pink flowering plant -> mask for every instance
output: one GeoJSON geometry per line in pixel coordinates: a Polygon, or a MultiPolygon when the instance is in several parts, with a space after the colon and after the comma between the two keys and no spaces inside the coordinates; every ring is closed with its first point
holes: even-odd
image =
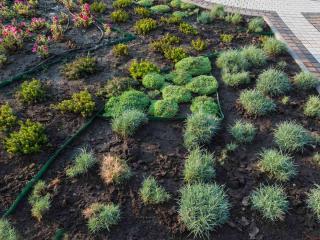
{"type": "Polygon", "coordinates": [[[23,41],[24,33],[21,28],[18,27],[12,24],[9,25],[3,26],[2,27],[0,37],[0,44],[2,48],[8,51],[15,51],[23,47],[23,41]]]}
{"type": "Polygon", "coordinates": [[[58,16],[54,16],[52,19],[52,23],[50,29],[51,30],[52,38],[54,41],[58,41],[62,39],[63,37],[63,29],[61,24],[60,23],[59,18],[58,16]]]}
{"type": "Polygon", "coordinates": [[[42,58],[47,58],[49,55],[49,49],[48,45],[50,38],[49,38],[44,35],[38,35],[36,40],[33,46],[32,51],[34,53],[35,53],[42,58]]]}
{"type": "Polygon", "coordinates": [[[13,8],[17,14],[27,17],[33,16],[35,12],[30,3],[29,5],[29,2],[25,0],[15,0],[13,6],[13,8]]]}
{"type": "Polygon", "coordinates": [[[38,31],[43,29],[47,27],[48,24],[47,23],[46,19],[42,18],[38,18],[34,17],[34,19],[33,17],[30,23],[29,30],[32,32],[38,31]]]}
{"type": "Polygon", "coordinates": [[[90,10],[90,5],[87,3],[86,3],[81,6],[81,12],[77,14],[75,14],[73,20],[76,27],[81,27],[86,28],[90,26],[93,22],[93,17],[90,10]]]}

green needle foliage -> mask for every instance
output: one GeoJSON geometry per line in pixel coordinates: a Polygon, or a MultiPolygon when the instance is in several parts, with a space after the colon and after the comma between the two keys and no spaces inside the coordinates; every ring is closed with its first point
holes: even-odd
{"type": "Polygon", "coordinates": [[[306,116],[311,117],[320,118],[320,97],[318,96],[310,96],[304,107],[304,113],[306,116]]]}
{"type": "Polygon", "coordinates": [[[287,48],[286,44],[272,37],[270,37],[270,38],[263,42],[263,49],[267,55],[272,56],[277,56],[279,55],[287,52],[287,48]]]}
{"type": "Polygon", "coordinates": [[[223,70],[222,79],[225,84],[232,87],[237,87],[241,85],[244,85],[250,83],[250,77],[249,72],[245,72],[245,71],[237,73],[230,73],[226,71],[223,70]]]}
{"type": "Polygon", "coordinates": [[[195,98],[194,98],[190,107],[191,112],[194,113],[200,112],[200,111],[217,116],[219,115],[219,106],[217,105],[212,97],[204,96],[199,96],[195,98]]]}
{"type": "Polygon", "coordinates": [[[259,17],[258,17],[251,19],[248,25],[248,30],[249,32],[258,33],[262,32],[264,28],[265,23],[264,22],[263,18],[259,17]]]}
{"type": "Polygon", "coordinates": [[[88,57],[82,57],[77,59],[72,62],[65,65],[62,70],[63,75],[69,80],[75,80],[84,77],[93,73],[97,70],[97,62],[95,58],[87,56],[88,57]]]}
{"type": "Polygon", "coordinates": [[[243,18],[241,14],[237,13],[232,13],[234,14],[228,14],[225,18],[226,21],[235,25],[239,25],[243,20],[243,18]]]}
{"type": "Polygon", "coordinates": [[[293,176],[295,176],[297,172],[296,167],[293,162],[291,157],[275,149],[268,149],[263,151],[260,155],[260,160],[258,164],[260,171],[267,173],[268,176],[279,181],[286,181],[290,180],[293,176]]]}
{"type": "Polygon", "coordinates": [[[13,110],[8,103],[7,103],[0,106],[0,131],[6,132],[12,128],[16,123],[17,122],[17,118],[14,113],[13,110]]]}
{"type": "Polygon", "coordinates": [[[129,71],[132,77],[137,80],[143,78],[146,74],[154,72],[160,73],[160,70],[156,65],[151,62],[147,60],[143,60],[139,61],[135,59],[130,63],[129,71]]]}
{"type": "Polygon", "coordinates": [[[166,85],[162,90],[161,89],[162,93],[163,99],[168,100],[173,100],[177,102],[178,103],[190,102],[190,101],[192,98],[191,92],[183,86],[166,85]]]}
{"type": "Polygon", "coordinates": [[[20,88],[18,92],[17,93],[17,97],[24,103],[29,103],[27,104],[39,102],[44,99],[45,95],[45,91],[40,81],[41,80],[34,79],[30,81],[25,81],[22,83],[20,88]]]}
{"type": "Polygon", "coordinates": [[[213,19],[224,19],[225,15],[224,7],[222,5],[218,4],[219,5],[214,5],[212,9],[210,11],[210,15],[212,18],[213,19]]]}
{"type": "Polygon", "coordinates": [[[184,178],[185,182],[189,183],[189,184],[202,182],[205,183],[212,181],[212,180],[215,176],[214,162],[214,158],[213,155],[204,150],[202,150],[199,148],[195,148],[194,150],[190,151],[189,155],[187,157],[185,162],[184,173],[184,178]]]}
{"type": "Polygon", "coordinates": [[[107,8],[107,4],[102,1],[99,1],[95,0],[90,6],[91,11],[96,12],[94,13],[99,13],[101,14],[105,12],[107,8]]]}
{"type": "Polygon", "coordinates": [[[151,11],[155,13],[166,13],[170,11],[170,7],[169,6],[164,4],[159,4],[161,5],[155,5],[150,8],[151,11]]]}
{"type": "Polygon", "coordinates": [[[250,45],[243,48],[242,47],[241,53],[248,62],[250,67],[260,67],[265,65],[267,61],[267,56],[264,50],[260,49],[253,45],[250,45]]]}
{"type": "Polygon", "coordinates": [[[252,123],[242,120],[237,120],[234,124],[230,129],[230,132],[232,136],[233,136],[237,143],[251,143],[253,140],[256,134],[257,129],[256,128],[252,123]]]}
{"type": "Polygon", "coordinates": [[[153,72],[155,73],[149,73],[143,77],[142,82],[143,86],[149,89],[161,89],[165,82],[165,79],[161,74],[157,73],[153,72]]]}
{"type": "Polygon", "coordinates": [[[175,68],[177,72],[178,71],[187,72],[193,76],[196,76],[210,74],[212,69],[211,64],[211,63],[208,57],[200,56],[196,57],[188,57],[181,60],[175,64],[175,68]]]}
{"type": "Polygon", "coordinates": [[[146,205],[149,204],[158,204],[166,202],[168,199],[169,201],[170,196],[165,190],[163,187],[158,184],[154,177],[150,177],[150,176],[144,180],[142,184],[142,186],[139,191],[142,200],[146,205]]]}
{"type": "Polygon", "coordinates": [[[188,185],[182,188],[181,193],[181,198],[179,204],[179,216],[181,220],[185,225],[188,230],[196,237],[209,237],[209,232],[213,230],[218,226],[222,225],[227,221],[229,217],[229,213],[230,205],[226,196],[224,189],[220,186],[216,184],[206,184],[200,183],[198,184],[188,185]]]}
{"type": "Polygon", "coordinates": [[[185,48],[181,47],[173,47],[169,46],[163,50],[164,56],[167,59],[173,62],[174,63],[176,63],[181,60],[187,57],[188,57],[188,53],[186,52],[185,48]]]}
{"type": "Polygon", "coordinates": [[[251,199],[254,210],[255,209],[261,212],[262,216],[267,219],[272,221],[281,220],[285,217],[284,216],[288,209],[289,203],[287,199],[286,195],[282,187],[276,185],[272,186],[268,186],[262,185],[260,187],[251,194],[251,199]]]}
{"type": "Polygon", "coordinates": [[[16,240],[20,239],[18,234],[16,230],[12,226],[9,221],[3,218],[1,219],[0,220],[0,239],[3,240],[16,240]]]}
{"type": "Polygon", "coordinates": [[[114,22],[119,23],[123,23],[128,21],[130,17],[128,13],[125,11],[121,9],[115,11],[113,11],[110,16],[113,23],[114,22]]]}
{"type": "Polygon", "coordinates": [[[216,92],[218,88],[218,83],[214,76],[199,75],[201,76],[194,77],[190,82],[186,84],[186,88],[192,92],[195,93],[202,95],[208,95],[212,94],[216,92]]]}
{"type": "Polygon", "coordinates": [[[309,208],[313,211],[316,216],[319,222],[320,220],[320,186],[318,185],[315,186],[315,187],[311,189],[308,195],[307,202],[309,208]]]}
{"type": "Polygon", "coordinates": [[[133,1],[131,0],[115,0],[112,5],[114,8],[118,8],[120,9],[128,7],[132,5],[133,3],[133,1]]]}
{"type": "Polygon", "coordinates": [[[168,74],[171,76],[170,79],[175,85],[184,85],[191,81],[192,77],[192,76],[189,72],[183,71],[175,71],[168,74]]]}
{"type": "Polygon", "coordinates": [[[218,56],[218,57],[216,61],[216,65],[220,68],[224,70],[225,73],[238,73],[244,71],[249,67],[249,63],[247,59],[245,57],[240,50],[228,50],[223,52],[218,56]]]}
{"type": "Polygon", "coordinates": [[[139,85],[139,82],[138,81],[128,77],[116,77],[107,81],[105,85],[98,91],[98,95],[100,96],[104,96],[108,98],[110,98],[114,96],[118,96],[122,94],[125,91],[134,88],[139,85]]]}
{"type": "Polygon", "coordinates": [[[184,34],[187,35],[197,35],[198,33],[197,29],[190,24],[185,22],[181,22],[179,26],[179,31],[184,34]]]}
{"type": "Polygon", "coordinates": [[[284,151],[291,152],[301,151],[303,150],[305,146],[312,144],[314,140],[310,134],[311,133],[307,130],[301,125],[295,122],[291,121],[286,121],[279,124],[274,132],[274,135],[275,141],[280,148],[280,149],[284,151]]]}
{"type": "Polygon", "coordinates": [[[151,18],[145,18],[137,21],[134,26],[134,30],[137,34],[144,35],[148,34],[149,33],[157,28],[157,21],[151,18]]]}
{"type": "Polygon", "coordinates": [[[156,100],[151,103],[149,110],[149,114],[150,114],[156,117],[168,118],[172,118],[176,115],[179,110],[179,106],[177,102],[173,100],[163,99],[165,100],[156,100]]]}
{"type": "Polygon", "coordinates": [[[97,163],[97,159],[94,156],[93,152],[88,150],[85,148],[81,148],[78,154],[75,156],[73,165],[67,168],[66,171],[66,175],[71,178],[74,177],[75,177],[88,172],[90,168],[91,168],[97,163]]]}
{"type": "Polygon", "coordinates": [[[319,86],[320,82],[312,73],[306,71],[302,71],[294,77],[294,83],[297,87],[298,88],[302,90],[307,90],[314,89],[318,84],[319,86]]]}

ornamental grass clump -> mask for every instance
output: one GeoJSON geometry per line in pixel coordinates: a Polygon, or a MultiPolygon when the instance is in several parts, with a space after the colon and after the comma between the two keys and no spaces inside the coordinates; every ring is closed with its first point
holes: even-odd
{"type": "Polygon", "coordinates": [[[224,19],[225,15],[225,11],[223,6],[218,4],[219,5],[214,5],[212,9],[210,11],[210,15],[212,19],[224,19]]]}
{"type": "Polygon", "coordinates": [[[286,44],[281,41],[271,37],[264,41],[263,44],[263,49],[266,53],[267,55],[272,56],[277,56],[279,55],[287,52],[287,48],[286,44]]]}
{"type": "Polygon", "coordinates": [[[212,138],[217,132],[220,127],[220,119],[213,115],[201,111],[192,114],[188,117],[186,121],[186,125],[184,135],[184,144],[187,149],[193,149],[202,145],[205,144],[209,143],[212,138]]]}
{"type": "Polygon", "coordinates": [[[18,240],[20,239],[19,235],[15,229],[10,223],[7,219],[3,218],[1,219],[0,220],[0,239],[3,240],[18,240]]]}
{"type": "Polygon", "coordinates": [[[259,33],[263,32],[265,23],[264,22],[263,18],[260,17],[256,17],[254,18],[249,21],[248,27],[248,31],[251,32],[255,33],[259,33]]]}
{"type": "Polygon", "coordinates": [[[223,52],[219,55],[219,56],[216,61],[216,65],[220,68],[224,70],[224,72],[232,73],[236,73],[241,72],[245,70],[249,67],[249,63],[248,61],[241,52],[240,50],[228,50],[223,52]]]}
{"type": "Polygon", "coordinates": [[[241,120],[237,120],[231,127],[229,131],[237,143],[250,143],[253,141],[257,131],[257,128],[251,123],[247,121],[241,120]]]}
{"type": "Polygon", "coordinates": [[[297,174],[296,166],[294,164],[291,157],[275,149],[265,149],[260,155],[260,159],[258,163],[258,167],[261,172],[265,172],[270,178],[283,182],[290,180],[291,178],[297,174]]]}
{"type": "Polygon", "coordinates": [[[103,158],[100,169],[100,175],[105,184],[109,184],[113,183],[116,184],[120,184],[127,180],[131,177],[132,174],[130,168],[125,160],[117,156],[111,155],[112,154],[108,154],[103,157],[103,158]]]}
{"type": "Polygon", "coordinates": [[[63,75],[69,80],[76,80],[83,77],[87,76],[97,71],[97,63],[96,58],[87,56],[88,57],[82,57],[77,59],[72,62],[65,65],[62,70],[63,75]]]}
{"type": "Polygon", "coordinates": [[[135,59],[132,61],[131,61],[129,69],[130,74],[135,80],[143,78],[146,74],[154,72],[159,73],[160,71],[160,70],[156,65],[151,62],[147,60],[143,60],[139,61],[135,59]]]}
{"type": "Polygon", "coordinates": [[[74,158],[73,163],[71,166],[66,169],[66,176],[72,178],[88,172],[90,168],[91,168],[98,162],[94,155],[94,153],[86,148],[81,148],[74,158]]]}
{"type": "Polygon", "coordinates": [[[308,145],[313,144],[314,140],[309,131],[307,130],[301,125],[295,122],[291,121],[285,121],[277,125],[277,127],[274,132],[274,136],[276,144],[278,145],[281,150],[288,152],[294,152],[301,151],[308,145]]]}
{"type": "Polygon", "coordinates": [[[8,103],[6,103],[0,106],[0,132],[6,132],[13,128],[14,126],[17,122],[17,118],[13,111],[13,110],[8,103]]]}
{"type": "Polygon", "coordinates": [[[279,186],[275,185],[271,186],[262,185],[251,194],[251,200],[253,208],[257,210],[261,213],[263,217],[270,221],[283,220],[284,216],[288,209],[289,203],[286,195],[283,188],[279,186]]]}
{"type": "Polygon", "coordinates": [[[189,184],[198,183],[202,182],[205,183],[211,182],[215,176],[214,162],[214,158],[213,155],[204,150],[199,149],[201,148],[196,148],[191,151],[190,152],[185,161],[185,164],[183,173],[184,177],[184,181],[189,184]]]}
{"type": "Polygon", "coordinates": [[[223,187],[216,184],[207,184],[199,183],[197,184],[187,185],[181,189],[181,198],[179,202],[179,216],[182,222],[191,233],[196,237],[209,237],[209,233],[217,227],[225,223],[229,219],[229,215],[230,205],[223,187]]]}
{"type": "Polygon", "coordinates": [[[267,61],[267,56],[264,50],[260,49],[253,45],[250,45],[245,47],[241,49],[241,54],[248,62],[250,67],[260,67],[265,65],[267,61]]]}
{"type": "Polygon", "coordinates": [[[4,146],[8,153],[15,154],[31,154],[40,152],[40,151],[44,144],[46,144],[48,140],[46,135],[44,126],[40,123],[36,122],[33,122],[27,118],[26,122],[20,122],[20,129],[16,131],[10,133],[9,136],[4,139],[4,146]]]}
{"type": "Polygon", "coordinates": [[[134,30],[137,34],[144,35],[148,34],[149,33],[157,28],[157,21],[151,18],[145,18],[138,20],[134,25],[134,30]]]}
{"type": "Polygon", "coordinates": [[[120,220],[120,210],[119,206],[112,203],[111,204],[97,203],[93,203],[87,208],[83,211],[83,214],[86,219],[88,219],[88,223],[87,223],[89,231],[94,234],[103,230],[111,231],[110,230],[111,226],[116,225],[120,220]]]}
{"type": "Polygon", "coordinates": [[[161,74],[154,72],[153,73],[149,73],[143,77],[142,82],[142,83],[145,88],[152,89],[161,89],[165,82],[165,78],[161,74]]]}
{"type": "Polygon", "coordinates": [[[204,96],[199,96],[194,98],[190,107],[191,112],[194,113],[202,112],[217,116],[219,115],[219,107],[212,97],[204,96]]]}
{"type": "Polygon", "coordinates": [[[243,18],[241,14],[239,13],[230,13],[232,14],[228,14],[225,18],[226,21],[235,25],[239,25],[243,20],[243,18]]]}
{"type": "Polygon", "coordinates": [[[191,92],[183,86],[167,85],[161,90],[163,99],[172,100],[176,101],[177,103],[181,103],[190,102],[192,98],[191,92]]]}
{"type": "Polygon", "coordinates": [[[218,87],[218,83],[216,79],[212,76],[201,75],[193,78],[192,78],[190,82],[186,84],[186,88],[190,91],[197,94],[204,95],[209,95],[217,92],[218,87]]]}
{"type": "Polygon", "coordinates": [[[320,97],[318,96],[310,96],[304,107],[304,113],[306,116],[311,117],[320,118],[320,97]]]}
{"type": "Polygon", "coordinates": [[[203,75],[210,74],[212,69],[211,64],[211,63],[208,57],[200,56],[196,57],[188,57],[181,60],[175,64],[175,67],[176,71],[182,71],[187,72],[193,76],[203,75]]]}
{"type": "Polygon", "coordinates": [[[140,110],[134,109],[128,109],[130,110],[126,110],[119,115],[112,119],[111,127],[112,125],[112,130],[122,137],[127,138],[133,135],[137,130],[140,127],[144,124],[147,123],[148,119],[145,113],[141,112],[140,110]]]}
{"type": "Polygon", "coordinates": [[[254,116],[262,116],[272,112],[276,109],[276,105],[273,100],[263,95],[262,93],[255,89],[251,89],[253,90],[245,90],[240,93],[239,102],[247,114],[254,116]]]}
{"type": "Polygon", "coordinates": [[[212,22],[213,21],[212,16],[211,16],[209,11],[202,11],[197,17],[197,22],[204,24],[208,24],[212,22]]]}
{"type": "Polygon", "coordinates": [[[320,82],[312,73],[305,71],[303,71],[301,72],[295,76],[293,81],[295,85],[298,89],[304,90],[308,90],[316,88],[316,86],[320,84],[320,82]]]}
{"type": "Polygon", "coordinates": [[[44,99],[45,95],[45,91],[43,86],[40,81],[41,80],[34,79],[30,81],[25,81],[21,84],[20,88],[17,93],[17,95],[18,99],[22,101],[24,103],[29,103],[27,104],[39,102],[44,99]]]}
{"type": "Polygon", "coordinates": [[[179,106],[177,102],[173,100],[169,99],[170,100],[166,99],[162,100],[156,100],[151,103],[149,110],[149,114],[156,117],[165,118],[172,118],[176,116],[179,110],[179,106]]]}
{"type": "Polygon", "coordinates": [[[142,184],[142,186],[139,191],[140,196],[144,204],[148,205],[149,204],[160,204],[165,202],[169,200],[170,196],[165,190],[162,186],[159,185],[154,177],[149,176],[149,177],[144,180],[142,184]]]}
{"type": "Polygon", "coordinates": [[[256,85],[256,89],[264,94],[272,96],[277,96],[282,95],[288,92],[291,88],[291,84],[289,80],[287,75],[283,72],[275,69],[269,69],[260,74],[257,80],[256,85]]]}
{"type": "Polygon", "coordinates": [[[243,85],[249,84],[250,82],[250,73],[245,71],[240,72],[236,73],[230,73],[226,71],[223,71],[222,74],[222,81],[228,86],[233,87],[237,87],[243,85]]]}
{"type": "Polygon", "coordinates": [[[320,187],[319,185],[315,185],[315,187],[311,189],[309,193],[308,192],[307,203],[309,208],[310,208],[317,218],[318,221],[320,221],[320,187]]]}

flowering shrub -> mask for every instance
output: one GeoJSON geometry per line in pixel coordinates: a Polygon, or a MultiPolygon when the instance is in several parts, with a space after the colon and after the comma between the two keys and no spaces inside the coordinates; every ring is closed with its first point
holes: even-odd
{"type": "Polygon", "coordinates": [[[24,0],[15,0],[13,6],[13,8],[17,14],[27,17],[32,16],[34,13],[34,9],[32,9],[32,5],[28,1],[24,0]]]}
{"type": "Polygon", "coordinates": [[[63,30],[62,26],[59,21],[59,17],[58,16],[54,16],[52,19],[52,23],[50,28],[52,36],[52,38],[54,41],[58,41],[62,39],[63,35],[63,30]]]}
{"type": "Polygon", "coordinates": [[[23,31],[19,28],[15,26],[10,24],[10,25],[3,26],[1,30],[0,45],[6,50],[11,51],[15,51],[23,47],[23,31]]]}
{"type": "Polygon", "coordinates": [[[75,14],[73,20],[76,27],[81,27],[86,28],[90,26],[93,22],[93,18],[91,14],[90,7],[90,5],[86,3],[87,4],[82,5],[81,8],[81,12],[79,14],[75,14]]]}
{"type": "Polygon", "coordinates": [[[49,50],[48,46],[49,38],[43,35],[38,35],[36,41],[33,46],[32,51],[32,52],[37,54],[41,57],[43,58],[47,58],[49,54],[49,50]]]}
{"type": "Polygon", "coordinates": [[[29,28],[29,29],[31,32],[40,30],[46,27],[47,25],[47,23],[45,19],[43,18],[39,18],[33,17],[35,18],[32,18],[29,28]]]}

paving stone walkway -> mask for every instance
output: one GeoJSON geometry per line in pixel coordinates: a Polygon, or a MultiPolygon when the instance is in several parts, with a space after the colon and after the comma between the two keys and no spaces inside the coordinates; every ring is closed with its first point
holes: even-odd
{"type": "Polygon", "coordinates": [[[320,0],[184,0],[206,8],[211,8],[213,4],[220,4],[224,5],[227,11],[235,12],[239,12],[246,15],[263,16],[265,20],[270,26],[275,33],[276,37],[286,42],[293,57],[302,69],[306,69],[315,74],[320,79],[320,0]]]}

